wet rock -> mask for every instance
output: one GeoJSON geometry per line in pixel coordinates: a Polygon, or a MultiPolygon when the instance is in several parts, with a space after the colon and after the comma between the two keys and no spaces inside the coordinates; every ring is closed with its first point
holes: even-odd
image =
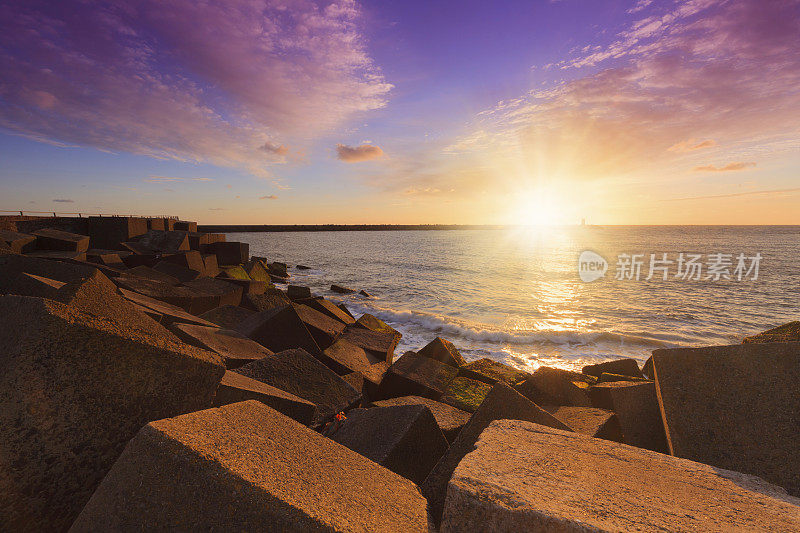
{"type": "Polygon", "coordinates": [[[800,495],[800,440],[798,436],[800,421],[800,342],[776,342],[662,350],[655,350],[652,357],[659,402],[666,430],[671,454],[719,467],[757,475],[788,490],[790,494],[800,495]]]}
{"type": "Polygon", "coordinates": [[[352,318],[356,319],[355,318],[353,315],[346,306],[346,305],[342,303],[343,304],[339,304],[336,306],[352,318]]]}
{"type": "Polygon", "coordinates": [[[356,291],[353,289],[333,284],[330,288],[331,291],[336,293],[345,294],[355,293],[356,291]]]}
{"type": "Polygon", "coordinates": [[[491,424],[478,441],[476,450],[465,457],[454,473],[448,488],[446,507],[441,529],[441,533],[487,531],[487,523],[496,531],[791,531],[800,527],[799,500],[758,478],[574,433],[569,433],[526,422],[502,420],[491,424]],[[576,468],[576,465],[591,465],[591,468],[576,468]]]}
{"type": "Polygon", "coordinates": [[[252,259],[243,265],[243,267],[247,273],[250,279],[267,283],[271,283],[270,278],[268,273],[260,261],[252,259]]]}
{"type": "Polygon", "coordinates": [[[431,411],[440,429],[448,442],[452,442],[465,424],[469,421],[471,414],[450,405],[427,398],[416,396],[406,396],[391,399],[375,401],[371,404],[376,407],[386,407],[402,405],[424,405],[431,411]]]}
{"type": "Polygon", "coordinates": [[[400,405],[388,407],[377,407],[369,409],[356,409],[348,412],[346,421],[329,437],[333,440],[400,475],[418,484],[422,483],[432,468],[447,449],[447,442],[429,409],[423,405],[400,405]]]}
{"type": "Polygon", "coordinates": [[[236,330],[243,321],[254,314],[255,312],[251,310],[236,306],[226,305],[213,309],[202,314],[200,318],[216,325],[224,328],[236,330]]]}
{"type": "Polygon", "coordinates": [[[393,334],[400,335],[400,333],[382,320],[370,314],[364,313],[356,322],[360,327],[378,332],[389,332],[393,334]]]}
{"type": "Polygon", "coordinates": [[[429,358],[419,356],[412,352],[407,352],[391,365],[382,383],[377,397],[381,399],[403,396],[422,396],[437,400],[439,399],[456,376],[458,371],[453,367],[429,358]]]}
{"type": "Polygon", "coordinates": [[[347,326],[342,334],[342,338],[374,354],[389,363],[393,362],[395,349],[401,337],[399,332],[377,331],[370,330],[353,325],[347,326]]]}
{"type": "Polygon", "coordinates": [[[343,339],[339,339],[330,346],[324,350],[320,359],[324,363],[338,374],[343,375],[358,371],[366,380],[375,385],[379,385],[388,369],[389,364],[369,354],[361,348],[343,339]]]}
{"type": "Polygon", "coordinates": [[[27,251],[34,250],[36,237],[32,235],[12,231],[2,230],[0,233],[0,241],[6,244],[11,251],[18,254],[27,251]]]}
{"type": "Polygon", "coordinates": [[[311,298],[311,291],[309,287],[300,286],[294,285],[288,285],[287,290],[287,295],[289,299],[293,300],[297,300],[311,298]]]}
{"type": "Polygon", "coordinates": [[[298,264],[296,267],[299,270],[309,270],[312,268],[307,266],[298,264]]]}
{"type": "Polygon", "coordinates": [[[299,397],[256,380],[231,371],[226,371],[215,396],[214,404],[216,407],[249,400],[257,400],[304,425],[308,425],[312,423],[316,409],[314,404],[299,397]]]}
{"type": "Polygon", "coordinates": [[[199,279],[183,283],[183,285],[197,292],[212,295],[214,299],[207,308],[197,312],[200,314],[216,307],[227,305],[239,305],[242,300],[242,288],[235,284],[229,283],[221,279],[211,278],[197,278],[199,279]]]}
{"type": "Polygon", "coordinates": [[[189,239],[187,233],[183,231],[155,231],[151,230],[142,235],[136,237],[132,237],[128,242],[134,242],[148,251],[170,254],[177,254],[182,251],[190,251],[189,239]]]}
{"type": "Polygon", "coordinates": [[[773,342],[783,342],[800,341],[800,321],[793,321],[752,336],[747,337],[743,340],[743,344],[773,342]]]}
{"type": "Polygon", "coordinates": [[[273,356],[249,363],[233,371],[295,395],[311,402],[318,406],[314,421],[315,424],[323,423],[337,413],[344,411],[358,404],[362,395],[335,373],[303,349],[292,349],[277,353],[273,356]]]}
{"type": "Polygon", "coordinates": [[[605,373],[625,375],[628,376],[642,378],[643,376],[636,360],[629,358],[623,358],[596,364],[584,366],[582,370],[583,374],[594,376],[599,378],[601,374],[605,373]]]}
{"type": "Polygon", "coordinates": [[[589,392],[595,407],[613,410],[616,414],[619,421],[623,437],[623,442],[630,445],[663,453],[667,453],[667,446],[663,424],[657,400],[655,384],[651,382],[637,383],[626,381],[602,383],[590,387],[589,392]]]}
{"type": "MultiPolygon", "coordinates": [[[[515,368],[511,366],[488,358],[485,358],[465,364],[462,368],[462,372],[469,371],[476,373],[488,379],[490,383],[502,382],[508,385],[512,386],[523,381],[531,376],[529,373],[515,368]]],[[[468,375],[465,377],[472,377],[479,380],[478,376],[472,376],[468,375]]]]}
{"type": "Polygon", "coordinates": [[[284,306],[291,304],[291,300],[287,297],[286,293],[274,287],[265,288],[264,294],[247,294],[243,297],[242,306],[253,311],[260,312],[284,306]]]}
{"type": "Polygon", "coordinates": [[[483,382],[463,377],[455,377],[450,383],[440,399],[442,402],[471,413],[477,410],[493,386],[483,382]]]}
{"type": "Polygon", "coordinates": [[[43,228],[32,233],[36,238],[36,247],[41,250],[73,251],[74,252],[86,252],[89,247],[89,236],[85,235],[80,235],[52,228],[43,228]]]}
{"type": "Polygon", "coordinates": [[[331,301],[320,298],[312,299],[306,303],[307,305],[318,311],[347,325],[354,324],[356,321],[348,314],[331,301]]]}
{"type": "Polygon", "coordinates": [[[216,324],[199,317],[188,313],[183,309],[177,306],[151,298],[135,292],[119,287],[118,291],[127,300],[162,317],[162,322],[166,325],[177,323],[195,324],[205,326],[213,326],[216,324]]]}
{"type": "Polygon", "coordinates": [[[286,264],[281,262],[275,262],[267,264],[268,270],[271,275],[277,276],[283,278],[288,278],[289,276],[286,264]]]}
{"type": "Polygon", "coordinates": [[[109,249],[113,250],[120,249],[122,243],[130,241],[135,237],[142,235],[148,232],[148,226],[147,219],[143,218],[127,217],[89,217],[88,223],[91,248],[109,249]]]}
{"type": "Polygon", "coordinates": [[[322,531],[427,532],[426,503],[411,482],[284,416],[259,402],[248,401],[150,423],[134,438],[75,523],[72,532],[125,530],[148,531],[164,529],[166,523],[185,531],[322,531]]]}
{"type": "Polygon", "coordinates": [[[560,369],[547,367],[541,367],[529,378],[514,387],[518,392],[538,405],[565,405],[591,407],[592,403],[587,392],[588,386],[585,375],[560,369]]]}
{"type": "Polygon", "coordinates": [[[622,433],[618,419],[613,411],[602,409],[586,407],[556,406],[542,406],[542,408],[564,423],[574,431],[592,437],[615,441],[622,442],[622,433]]]}
{"type": "Polygon", "coordinates": [[[237,368],[251,362],[273,355],[273,352],[234,330],[188,324],[174,324],[171,329],[185,342],[216,353],[221,356],[227,369],[237,368]]]}
{"type": "Polygon", "coordinates": [[[371,296],[371,294],[370,294],[364,290],[361,290],[357,293],[360,295],[364,297],[370,298],[371,296]]]}
{"type": "Polygon", "coordinates": [[[207,245],[205,249],[206,253],[210,253],[217,256],[218,264],[228,266],[244,264],[248,262],[249,258],[249,244],[240,242],[217,242],[207,245]]]}
{"type": "MultiPolygon", "coordinates": [[[[524,420],[565,430],[570,430],[567,426],[547,412],[537,406],[505,384],[498,383],[493,388],[479,408],[471,417],[467,423],[420,487],[422,494],[428,499],[430,515],[436,524],[440,522],[444,506],[448,483],[454,471],[465,455],[472,451],[479,437],[492,421],[501,419],[524,420]]],[[[526,459],[530,460],[531,455],[526,454],[526,459]]]]}
{"type": "Polygon", "coordinates": [[[456,367],[460,367],[467,364],[456,347],[451,342],[436,336],[434,340],[417,352],[419,356],[427,357],[440,362],[456,367]]]}
{"type": "Polygon", "coordinates": [[[4,318],[4,327],[0,329],[0,405],[0,456],[5,464],[15,466],[0,469],[0,500],[0,531],[33,530],[62,531],[67,529],[131,437],[148,421],[208,407],[224,371],[220,359],[214,354],[188,346],[169,335],[161,336],[102,317],[89,315],[55,301],[28,297],[0,296],[0,313],[4,318]]]}

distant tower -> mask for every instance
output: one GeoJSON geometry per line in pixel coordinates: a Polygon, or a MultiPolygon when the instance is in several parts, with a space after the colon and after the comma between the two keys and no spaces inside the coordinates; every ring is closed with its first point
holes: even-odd
{"type": "Polygon", "coordinates": [[[582,226],[585,226],[586,224],[586,219],[584,218],[582,218],[581,223],[582,226]]]}

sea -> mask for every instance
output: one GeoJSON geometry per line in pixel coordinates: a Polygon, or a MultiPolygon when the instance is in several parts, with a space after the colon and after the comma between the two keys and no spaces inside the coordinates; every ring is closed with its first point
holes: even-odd
{"type": "Polygon", "coordinates": [[[584,365],[621,357],[633,357],[643,364],[653,349],[742,343],[742,338],[800,318],[800,226],[585,226],[462,230],[228,233],[227,240],[249,242],[251,254],[288,264],[292,284],[309,286],[314,293],[346,305],[356,317],[366,312],[375,315],[403,334],[397,353],[418,349],[438,336],[451,340],[467,360],[490,358],[532,372],[542,365],[578,370],[584,365]],[[368,292],[369,298],[358,294],[341,295],[330,291],[332,283],[368,292]]]}

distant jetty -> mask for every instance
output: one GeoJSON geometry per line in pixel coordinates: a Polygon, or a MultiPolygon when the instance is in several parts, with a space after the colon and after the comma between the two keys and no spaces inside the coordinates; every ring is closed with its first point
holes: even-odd
{"type": "Polygon", "coordinates": [[[312,232],[335,231],[414,231],[437,230],[497,230],[507,228],[502,225],[458,225],[454,224],[448,225],[436,224],[420,225],[364,224],[352,225],[323,224],[319,225],[198,225],[199,232],[216,233],[262,232],[312,232]]]}

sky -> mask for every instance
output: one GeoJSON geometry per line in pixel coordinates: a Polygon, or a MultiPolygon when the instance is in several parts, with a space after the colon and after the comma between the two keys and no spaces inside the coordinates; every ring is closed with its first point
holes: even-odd
{"type": "Polygon", "coordinates": [[[257,224],[575,224],[583,219],[592,224],[800,224],[800,0],[519,0],[513,1],[313,0],[174,0],[78,1],[0,0],[0,210],[168,215],[206,223],[257,224]]]}

